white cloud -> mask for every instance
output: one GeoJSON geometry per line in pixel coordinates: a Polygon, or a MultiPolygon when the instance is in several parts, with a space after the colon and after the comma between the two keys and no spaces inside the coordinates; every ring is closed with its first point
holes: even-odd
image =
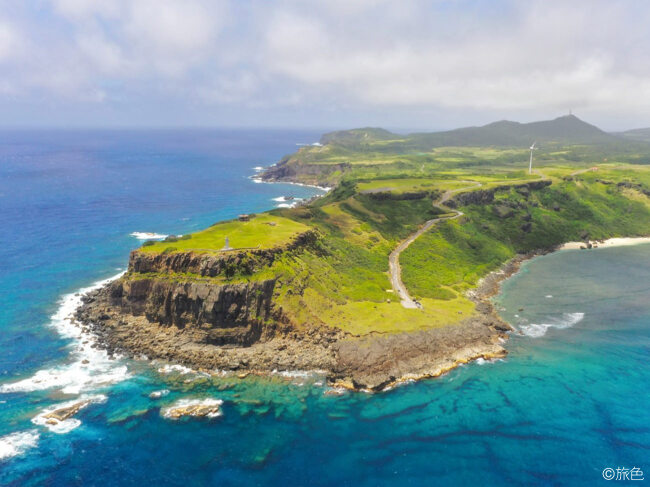
{"type": "MultiPolygon", "coordinates": [[[[650,108],[650,99],[644,97],[650,84],[650,66],[633,76],[620,64],[626,53],[620,51],[620,40],[626,38],[632,20],[620,3],[617,9],[605,3],[587,5],[581,2],[568,5],[554,2],[535,2],[527,9],[518,8],[503,18],[488,16],[463,37],[436,29],[441,22],[454,22],[454,16],[463,12],[455,11],[442,18],[429,15],[433,27],[427,32],[419,29],[420,20],[428,16],[425,7],[413,21],[413,31],[401,29],[403,19],[382,18],[379,22],[371,15],[375,29],[359,35],[358,18],[337,19],[333,16],[316,19],[296,10],[279,13],[268,23],[267,45],[275,72],[304,85],[318,85],[364,104],[403,107],[421,105],[499,109],[533,109],[541,105],[563,110],[572,106],[613,108],[636,109],[640,104],[650,108]]],[[[641,21],[634,27],[643,29],[641,21]]]]}
{"type": "Polygon", "coordinates": [[[169,75],[180,75],[190,66],[202,60],[214,41],[222,21],[222,11],[219,7],[219,3],[201,2],[187,0],[180,2],[176,0],[139,0],[131,3],[128,17],[123,28],[127,35],[129,45],[141,58],[142,62],[150,61],[150,65],[169,75]]]}
{"type": "Polygon", "coordinates": [[[650,19],[650,5],[639,0],[607,1],[513,0],[479,1],[373,0],[255,1],[215,0],[49,0],[50,10],[2,0],[4,8],[0,26],[0,62],[4,68],[0,92],[35,100],[112,104],[113,99],[132,104],[156,105],[173,98],[178,105],[203,103],[206,113],[216,105],[284,111],[299,106],[315,113],[386,111],[406,119],[413,110],[509,113],[565,112],[569,107],[596,114],[615,113],[637,119],[650,107],[650,35],[646,28],[650,19]]]}
{"type": "Polygon", "coordinates": [[[13,27],[7,21],[0,20],[0,63],[8,60],[15,56],[20,43],[19,35],[13,27]]]}
{"type": "Polygon", "coordinates": [[[86,20],[95,16],[110,17],[117,17],[122,7],[122,2],[118,0],[50,0],[57,13],[70,20],[78,21],[81,20],[86,20]]]}

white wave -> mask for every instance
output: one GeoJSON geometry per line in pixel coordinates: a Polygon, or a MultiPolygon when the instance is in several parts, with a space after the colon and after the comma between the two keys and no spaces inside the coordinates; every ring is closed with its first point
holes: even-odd
{"type": "Polygon", "coordinates": [[[186,408],[192,406],[212,407],[216,408],[215,412],[207,414],[206,417],[210,418],[214,418],[222,415],[220,407],[223,403],[221,399],[207,398],[205,399],[181,399],[169,406],[161,410],[162,417],[173,419],[173,411],[180,408],[186,408]]]}
{"type": "Polygon", "coordinates": [[[177,373],[183,375],[197,372],[188,367],[178,364],[167,364],[158,368],[158,373],[168,375],[166,374],[177,373]]]}
{"type": "Polygon", "coordinates": [[[154,391],[149,394],[149,398],[153,399],[157,399],[165,396],[169,394],[171,390],[167,389],[164,389],[160,390],[154,391]]]}
{"type": "Polygon", "coordinates": [[[549,299],[554,297],[551,295],[547,295],[544,297],[549,299]]]}
{"type": "Polygon", "coordinates": [[[292,208],[297,204],[295,203],[281,203],[277,205],[275,205],[279,208],[292,208]]]}
{"type": "MultiPolygon", "coordinates": [[[[492,364],[498,362],[503,361],[503,359],[496,358],[492,359],[485,359],[481,357],[479,357],[474,361],[476,365],[481,365],[492,364]]],[[[504,341],[500,342],[503,343],[503,342],[504,341]]]]}
{"type": "MultiPolygon", "coordinates": [[[[314,185],[302,183],[286,181],[265,181],[255,176],[248,177],[255,183],[278,184],[286,184],[299,186],[306,187],[317,188],[325,193],[330,192],[332,188],[330,187],[314,185]]],[[[318,196],[323,196],[322,194],[318,196]]]]}
{"type": "Polygon", "coordinates": [[[133,232],[129,235],[141,240],[158,240],[166,238],[168,235],[150,232],[133,232]]]}
{"type": "Polygon", "coordinates": [[[45,427],[51,431],[58,434],[64,434],[69,432],[78,427],[82,424],[80,420],[71,417],[61,421],[54,418],[46,418],[47,415],[57,410],[70,407],[80,403],[80,410],[85,408],[91,404],[97,404],[106,402],[107,398],[104,394],[90,396],[81,396],[76,399],[62,403],[55,404],[44,409],[36,416],[31,420],[34,424],[45,427]]]}
{"type": "Polygon", "coordinates": [[[257,166],[253,168],[256,172],[259,172],[263,170],[264,168],[261,166],[257,166]]]}
{"type": "Polygon", "coordinates": [[[322,375],[322,372],[314,371],[291,370],[281,371],[274,370],[272,373],[274,375],[279,375],[283,377],[290,378],[308,378],[317,376],[322,375]]]}
{"type": "Polygon", "coordinates": [[[13,433],[0,437],[0,461],[17,456],[21,455],[29,449],[36,447],[40,436],[37,429],[13,433]]]}
{"type": "Polygon", "coordinates": [[[302,198],[295,197],[279,196],[281,197],[272,198],[272,201],[280,202],[295,201],[293,202],[301,201],[304,199],[302,198]]]}
{"type": "Polygon", "coordinates": [[[577,312],[575,313],[564,313],[561,318],[551,318],[548,323],[543,323],[537,324],[533,323],[519,326],[521,332],[525,335],[536,338],[544,336],[549,328],[565,329],[575,325],[583,319],[585,314],[583,313],[577,312]]]}
{"type": "Polygon", "coordinates": [[[77,394],[111,384],[120,382],[130,377],[126,365],[122,364],[119,359],[111,360],[106,352],[92,347],[96,342],[94,335],[82,331],[74,319],[73,315],[75,311],[81,304],[84,295],[105,285],[124,274],[122,272],[114,277],[100,281],[75,293],[66,294],[61,298],[59,308],[51,318],[50,326],[56,329],[61,336],[75,340],[70,346],[72,350],[69,357],[69,363],[38,371],[30,377],[14,382],[0,385],[0,393],[27,392],[57,388],[64,394],[77,394]]]}

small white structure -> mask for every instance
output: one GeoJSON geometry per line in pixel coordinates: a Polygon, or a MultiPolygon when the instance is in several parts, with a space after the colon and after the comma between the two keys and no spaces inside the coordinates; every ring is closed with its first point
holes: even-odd
{"type": "Polygon", "coordinates": [[[224,250],[230,250],[231,248],[229,244],[229,239],[226,235],[225,240],[225,245],[223,249],[224,250]]]}
{"type": "Polygon", "coordinates": [[[536,146],[536,141],[535,141],[530,148],[530,155],[529,170],[529,174],[532,174],[533,152],[536,149],[535,144],[536,146]]]}

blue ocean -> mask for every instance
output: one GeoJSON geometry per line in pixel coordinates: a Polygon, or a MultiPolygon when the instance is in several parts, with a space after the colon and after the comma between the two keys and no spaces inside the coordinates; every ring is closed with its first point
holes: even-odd
{"type": "Polygon", "coordinates": [[[318,140],[319,132],[229,130],[75,131],[0,131],[0,484],[12,486],[233,485],[321,486],[476,485],[592,485],[613,483],[602,478],[604,469],[650,469],[650,245],[556,252],[525,263],[519,273],[506,281],[495,301],[502,315],[517,329],[508,343],[509,357],[493,362],[479,361],[456,369],[441,378],[403,385],[385,393],[328,395],[322,376],[306,373],[281,373],[269,378],[210,376],[169,364],[139,360],[110,360],[67,320],[84,290],[124,271],[129,251],[142,244],[142,233],[184,234],[242,213],[260,212],[283,204],[283,196],[306,198],[322,193],[318,188],[255,182],[256,168],[274,163],[298,145],[318,140]],[[180,401],[223,401],[222,414],[214,418],[175,420],[165,417],[166,408],[180,401]],[[76,416],[53,426],[43,417],[50,410],[81,399],[87,404],[76,416]]]}

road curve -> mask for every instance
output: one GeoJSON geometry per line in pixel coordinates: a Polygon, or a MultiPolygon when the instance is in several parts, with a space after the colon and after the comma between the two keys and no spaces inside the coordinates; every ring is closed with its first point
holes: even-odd
{"type": "Polygon", "coordinates": [[[469,186],[446,191],[437,203],[433,204],[453,214],[453,215],[435,218],[428,221],[417,230],[398,245],[391,253],[389,257],[389,267],[390,279],[393,290],[400,298],[401,304],[406,308],[422,308],[421,304],[411,298],[401,279],[401,268],[399,262],[399,257],[402,251],[404,250],[421,235],[437,223],[444,220],[449,220],[456,219],[464,214],[460,211],[446,207],[443,205],[456,193],[483,186],[478,182],[472,182],[473,184],[469,186]]]}

